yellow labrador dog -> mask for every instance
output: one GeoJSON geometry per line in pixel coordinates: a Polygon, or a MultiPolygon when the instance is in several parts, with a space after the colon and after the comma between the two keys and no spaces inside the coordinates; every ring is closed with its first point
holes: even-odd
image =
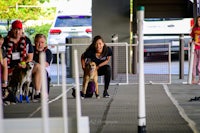
{"type": "Polygon", "coordinates": [[[87,92],[88,83],[92,81],[93,83],[94,81],[95,86],[95,90],[96,98],[100,99],[98,98],[100,98],[99,94],[98,85],[98,73],[96,67],[96,63],[91,61],[92,62],[89,62],[87,63],[84,71],[83,82],[83,86],[82,91],[83,95],[81,96],[83,100],[85,98],[86,90],[87,92]]]}

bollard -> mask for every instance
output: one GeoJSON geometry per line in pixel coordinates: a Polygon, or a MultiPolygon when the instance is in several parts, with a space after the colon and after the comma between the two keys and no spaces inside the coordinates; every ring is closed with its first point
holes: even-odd
{"type": "Polygon", "coordinates": [[[138,90],[139,94],[138,107],[138,133],[146,133],[146,116],[145,99],[145,93],[144,76],[144,46],[143,33],[143,29],[144,13],[144,8],[143,6],[139,6],[137,10],[137,14],[138,30],[138,38],[139,54],[139,86],[138,90]]]}
{"type": "Polygon", "coordinates": [[[179,49],[179,79],[184,79],[184,36],[182,33],[180,36],[179,44],[180,42],[179,49]]]}
{"type": "Polygon", "coordinates": [[[193,43],[192,42],[190,49],[190,55],[189,66],[188,77],[187,81],[188,79],[188,84],[192,84],[192,71],[193,67],[194,55],[194,48],[195,50],[194,46],[195,47],[193,43]]]}
{"type": "Polygon", "coordinates": [[[45,62],[46,56],[44,52],[43,51],[40,55],[41,72],[42,82],[42,91],[41,95],[42,93],[41,97],[42,95],[41,100],[42,100],[41,102],[42,108],[41,112],[42,110],[42,121],[43,127],[42,132],[45,133],[50,133],[49,126],[49,110],[48,101],[47,86],[47,80],[45,66],[45,62]]]}

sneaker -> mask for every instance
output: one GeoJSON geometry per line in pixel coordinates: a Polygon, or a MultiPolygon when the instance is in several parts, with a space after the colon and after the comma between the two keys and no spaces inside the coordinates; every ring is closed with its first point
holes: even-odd
{"type": "Polygon", "coordinates": [[[34,99],[40,99],[41,97],[40,92],[38,95],[34,95],[34,99]]]}
{"type": "Polygon", "coordinates": [[[95,94],[97,99],[100,99],[100,96],[97,94],[95,94]]]}
{"type": "Polygon", "coordinates": [[[3,105],[6,106],[11,104],[10,101],[3,101],[3,105]]]}
{"type": "Polygon", "coordinates": [[[192,84],[197,84],[197,81],[196,80],[192,80],[192,84]]]}
{"type": "Polygon", "coordinates": [[[105,98],[109,98],[110,96],[107,91],[104,91],[103,96],[105,98]]]}
{"type": "Polygon", "coordinates": [[[85,99],[85,94],[82,94],[81,97],[81,99],[85,99]]]}

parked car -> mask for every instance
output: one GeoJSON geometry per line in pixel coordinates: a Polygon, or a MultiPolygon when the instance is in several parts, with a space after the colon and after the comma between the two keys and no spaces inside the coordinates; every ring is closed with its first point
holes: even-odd
{"type": "MultiPolygon", "coordinates": [[[[57,52],[57,48],[54,46],[52,45],[59,44],[64,44],[68,43],[69,39],[69,38],[78,37],[92,37],[92,19],[91,12],[73,11],[74,12],[69,11],[67,12],[63,11],[59,11],[56,16],[51,28],[50,29],[48,34],[47,43],[53,54],[56,54],[57,52]]],[[[65,51],[65,46],[59,46],[59,53],[65,51]]]]}
{"type": "Polygon", "coordinates": [[[4,38],[6,36],[8,32],[5,26],[1,25],[0,26],[0,33],[4,38]]]}
{"type": "Polygon", "coordinates": [[[8,31],[7,21],[5,20],[0,20],[0,34],[4,37],[7,35],[8,31]]]}
{"type": "Polygon", "coordinates": [[[170,43],[171,47],[171,53],[174,54],[175,52],[175,54],[179,52],[179,45],[180,35],[183,34],[184,36],[184,48],[186,55],[188,52],[188,44],[190,40],[190,36],[189,35],[194,22],[192,18],[170,18],[166,19],[162,18],[153,18],[149,19],[145,19],[144,24],[144,44],[146,44],[144,47],[144,52],[146,56],[149,55],[151,55],[155,53],[164,53],[168,52],[168,45],[165,45],[163,44],[170,43]],[[156,44],[160,43],[159,44],[161,45],[154,45],[156,44]],[[146,45],[148,44],[153,44],[151,45],[146,45]]]}

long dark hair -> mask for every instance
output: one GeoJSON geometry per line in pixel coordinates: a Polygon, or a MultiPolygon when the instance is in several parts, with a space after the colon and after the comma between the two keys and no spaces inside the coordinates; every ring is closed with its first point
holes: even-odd
{"type": "Polygon", "coordinates": [[[103,41],[104,45],[103,50],[101,56],[102,54],[102,57],[107,55],[108,50],[107,46],[104,42],[103,38],[99,35],[98,35],[94,37],[92,42],[86,50],[87,51],[91,51],[89,50],[93,51],[97,51],[96,50],[95,46],[97,41],[100,39],[103,41]]]}
{"type": "Polygon", "coordinates": [[[200,16],[197,16],[195,20],[195,22],[193,28],[195,27],[199,27],[198,22],[198,18],[199,20],[200,16]]]}

